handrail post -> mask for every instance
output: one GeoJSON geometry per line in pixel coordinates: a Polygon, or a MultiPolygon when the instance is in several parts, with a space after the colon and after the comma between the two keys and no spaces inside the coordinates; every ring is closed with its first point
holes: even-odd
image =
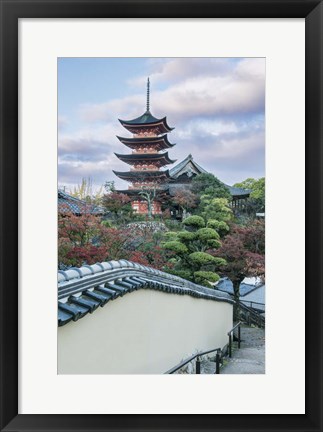
{"type": "Polygon", "coordinates": [[[220,355],[218,350],[216,353],[216,369],[215,374],[220,374],[220,355]]]}
{"type": "Polygon", "coordinates": [[[196,360],[196,374],[200,374],[200,357],[198,356],[196,360]]]}
{"type": "Polygon", "coordinates": [[[239,325],[238,328],[238,347],[240,350],[241,336],[241,325],[239,325]]]}
{"type": "Polygon", "coordinates": [[[232,355],[232,336],[230,331],[229,336],[229,356],[231,359],[232,355]]]}

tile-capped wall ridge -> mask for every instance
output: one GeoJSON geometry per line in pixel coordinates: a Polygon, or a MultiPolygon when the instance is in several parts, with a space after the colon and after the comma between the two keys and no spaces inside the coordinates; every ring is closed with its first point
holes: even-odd
{"type": "Polygon", "coordinates": [[[140,289],[153,289],[168,293],[181,295],[185,294],[193,297],[198,298],[216,301],[224,301],[232,304],[234,302],[231,296],[224,292],[198,285],[174,275],[169,274],[153,268],[125,260],[103,262],[58,272],[58,325],[61,326],[66,324],[72,320],[76,321],[84,316],[88,313],[92,313],[98,306],[104,306],[107,302],[132,291],[140,289]]]}
{"type": "Polygon", "coordinates": [[[205,287],[171,274],[137,263],[123,259],[119,260],[114,260],[88,265],[84,265],[78,268],[74,267],[64,271],[60,270],[58,272],[58,282],[59,288],[65,290],[65,286],[71,286],[70,290],[76,292],[72,287],[76,284],[80,286],[80,287],[84,285],[82,281],[86,284],[93,278],[96,280],[100,280],[111,273],[111,279],[112,281],[115,274],[116,279],[127,277],[128,274],[137,275],[134,277],[143,277],[162,282],[172,284],[184,289],[187,292],[192,291],[199,295],[203,295],[209,297],[216,297],[226,299],[231,299],[230,295],[212,288],[205,287]]]}

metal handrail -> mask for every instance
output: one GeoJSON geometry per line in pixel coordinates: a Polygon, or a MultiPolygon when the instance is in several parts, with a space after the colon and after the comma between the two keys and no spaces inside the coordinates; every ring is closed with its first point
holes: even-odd
{"type": "Polygon", "coordinates": [[[246,303],[255,304],[263,306],[265,306],[265,303],[263,303],[247,300],[241,300],[240,298],[239,302],[242,303],[246,303]]]}
{"type": "Polygon", "coordinates": [[[197,359],[196,364],[196,374],[200,374],[200,360],[199,358],[204,355],[208,354],[212,352],[216,352],[216,370],[215,374],[219,374],[220,372],[220,356],[221,348],[215,348],[217,349],[206,350],[208,351],[199,352],[184,360],[182,362],[170,369],[166,372],[163,374],[172,374],[183,367],[184,366],[192,361],[196,358],[197,359]]]}
{"type": "Polygon", "coordinates": [[[230,334],[231,333],[238,327],[243,323],[240,321],[227,333],[228,337],[230,334]]]}
{"type": "Polygon", "coordinates": [[[227,334],[229,338],[229,348],[228,346],[229,354],[230,359],[232,356],[232,336],[235,329],[238,328],[238,347],[240,350],[241,340],[241,326],[242,322],[240,320],[227,334]]]}
{"type": "Polygon", "coordinates": [[[248,325],[252,324],[250,318],[253,318],[254,322],[255,323],[259,326],[261,327],[261,324],[265,325],[265,317],[260,314],[257,310],[244,304],[240,302],[238,303],[241,309],[241,310],[249,312],[248,325]]]}

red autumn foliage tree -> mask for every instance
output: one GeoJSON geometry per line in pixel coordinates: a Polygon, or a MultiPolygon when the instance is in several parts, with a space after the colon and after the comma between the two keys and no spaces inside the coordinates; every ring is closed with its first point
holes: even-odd
{"type": "Polygon", "coordinates": [[[257,221],[247,226],[232,225],[230,233],[222,241],[221,247],[211,253],[226,260],[227,264],[223,269],[222,274],[230,278],[233,284],[235,300],[239,300],[240,294],[239,289],[241,283],[245,277],[261,277],[264,281],[265,275],[265,227],[264,222],[257,221]]]}
{"type": "Polygon", "coordinates": [[[59,216],[58,223],[58,235],[59,239],[65,239],[69,241],[73,246],[83,246],[88,243],[93,237],[99,233],[100,227],[100,222],[97,217],[89,213],[85,213],[80,216],[77,216],[71,213],[64,216],[59,216]]]}
{"type": "Polygon", "coordinates": [[[58,223],[58,259],[59,265],[74,266],[80,266],[85,263],[91,264],[105,259],[106,253],[106,248],[102,246],[98,247],[92,243],[99,236],[100,230],[100,222],[97,217],[89,213],[85,213],[79,216],[70,213],[63,216],[59,216],[58,223]]]}
{"type": "Polygon", "coordinates": [[[196,194],[194,194],[191,190],[182,188],[178,190],[177,190],[174,195],[172,201],[180,207],[185,215],[186,211],[190,210],[196,207],[198,202],[198,198],[196,194]]]}
{"type": "Polygon", "coordinates": [[[125,242],[129,237],[129,233],[126,229],[121,230],[114,228],[108,228],[102,225],[99,218],[90,214],[85,214],[78,216],[71,214],[58,219],[58,234],[59,238],[58,247],[59,262],[69,266],[80,266],[85,263],[90,264],[101,261],[128,258],[129,253],[124,247],[125,242]]]}
{"type": "Polygon", "coordinates": [[[106,260],[107,250],[105,246],[96,246],[89,244],[87,244],[81,247],[74,247],[68,251],[65,257],[69,265],[76,267],[80,267],[86,263],[89,264],[93,264],[97,262],[101,262],[106,260]]]}
{"type": "Polygon", "coordinates": [[[59,218],[58,225],[58,260],[60,267],[71,266],[79,267],[85,264],[92,264],[103,261],[125,259],[129,260],[158,269],[167,269],[171,267],[168,261],[170,256],[158,245],[159,241],[149,230],[137,232],[135,229],[126,228],[120,229],[107,227],[102,224],[99,218],[89,214],[78,216],[70,214],[59,218]]]}
{"type": "Polygon", "coordinates": [[[121,218],[130,213],[131,213],[131,207],[130,205],[131,199],[128,195],[117,192],[113,190],[111,192],[104,195],[102,199],[102,203],[103,207],[113,214],[116,219],[121,217],[121,218]]]}
{"type": "Polygon", "coordinates": [[[100,245],[104,246],[106,249],[106,256],[105,260],[110,260],[129,259],[130,253],[125,247],[127,240],[129,240],[129,236],[131,235],[130,231],[125,229],[107,228],[101,225],[100,234],[98,240],[100,245]]]}

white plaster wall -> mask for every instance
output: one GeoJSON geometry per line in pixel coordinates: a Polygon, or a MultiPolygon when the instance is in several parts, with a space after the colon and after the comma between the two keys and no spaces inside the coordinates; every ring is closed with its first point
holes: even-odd
{"type": "Polygon", "coordinates": [[[194,298],[187,295],[170,294],[158,291],[145,289],[133,292],[112,301],[76,322],[71,322],[64,326],[58,328],[58,374],[161,374],[198,350],[206,350],[224,346],[227,342],[227,333],[232,327],[232,305],[228,303],[194,298]]]}

